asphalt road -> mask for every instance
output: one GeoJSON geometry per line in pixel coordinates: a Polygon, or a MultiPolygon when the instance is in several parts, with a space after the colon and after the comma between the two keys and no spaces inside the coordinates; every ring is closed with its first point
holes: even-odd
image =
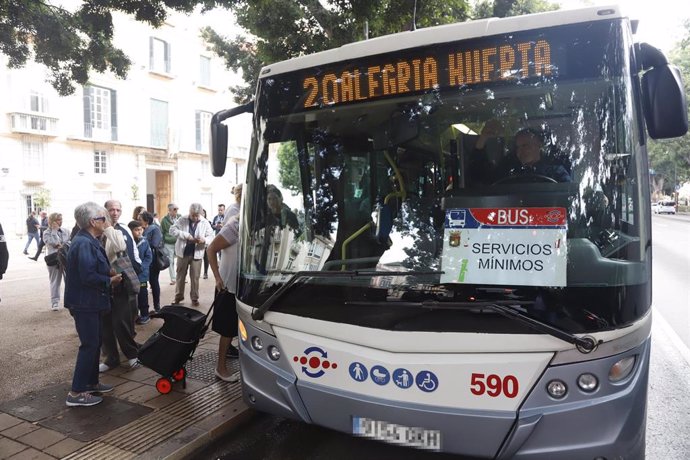
{"type": "MultiPolygon", "coordinates": [[[[690,216],[653,216],[654,247],[654,315],[648,403],[647,438],[647,459],[686,460],[690,458],[690,397],[690,352],[688,348],[690,337],[690,285],[690,216]]],[[[200,460],[213,459],[231,460],[239,458],[246,460],[342,460],[355,458],[359,460],[378,460],[383,458],[408,459],[460,459],[460,457],[430,453],[387,445],[369,440],[354,438],[350,435],[311,425],[257,412],[245,425],[224,439],[195,457],[200,460]]]]}

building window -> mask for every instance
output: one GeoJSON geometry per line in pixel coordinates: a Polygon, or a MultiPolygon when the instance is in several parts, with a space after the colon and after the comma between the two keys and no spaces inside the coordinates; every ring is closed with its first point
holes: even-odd
{"type": "Polygon", "coordinates": [[[200,85],[204,86],[209,87],[211,83],[211,74],[210,76],[211,68],[210,70],[211,64],[211,59],[206,56],[200,56],[200,85]]]}
{"type": "Polygon", "coordinates": [[[167,102],[155,99],[151,99],[151,145],[155,147],[161,147],[163,148],[167,147],[168,123],[168,104],[167,102]]]}
{"type": "Polygon", "coordinates": [[[107,155],[106,151],[102,150],[94,150],[94,174],[107,174],[107,155]]]}
{"type": "Polygon", "coordinates": [[[106,88],[94,86],[86,86],[84,89],[84,122],[85,126],[84,133],[85,137],[90,138],[117,140],[117,121],[116,98],[116,91],[106,88]]]}
{"type": "Polygon", "coordinates": [[[27,217],[32,213],[30,212],[38,212],[39,210],[35,203],[34,204],[34,199],[33,195],[29,194],[25,194],[27,195],[24,195],[25,205],[25,209],[27,217]]]}
{"type": "Polygon", "coordinates": [[[25,176],[28,177],[39,178],[43,176],[43,150],[44,152],[43,142],[33,139],[24,139],[22,142],[24,168],[26,172],[25,176]]]}
{"type": "Polygon", "coordinates": [[[196,151],[208,151],[209,145],[210,127],[210,123],[212,115],[210,112],[200,111],[196,111],[195,115],[196,139],[196,151]]]}
{"type": "Polygon", "coordinates": [[[158,38],[150,37],[150,70],[155,72],[166,73],[170,73],[171,69],[171,48],[169,43],[158,38]]]}
{"type": "Polygon", "coordinates": [[[29,98],[29,107],[32,112],[48,113],[49,109],[48,104],[48,99],[41,93],[37,91],[31,90],[29,98]]]}
{"type": "Polygon", "coordinates": [[[208,159],[204,158],[201,161],[201,178],[204,180],[209,178],[210,176],[210,162],[208,159]]]}

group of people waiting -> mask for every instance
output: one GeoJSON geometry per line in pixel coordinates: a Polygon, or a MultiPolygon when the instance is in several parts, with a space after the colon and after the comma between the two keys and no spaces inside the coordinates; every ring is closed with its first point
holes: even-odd
{"type": "MultiPolygon", "coordinates": [[[[65,306],[73,317],[80,342],[71,388],[66,400],[67,406],[91,406],[102,402],[101,394],[112,390],[113,386],[99,382],[99,374],[121,365],[120,350],[127,360],[122,365],[132,368],[138,365],[137,357],[139,345],[135,340],[135,323],[145,324],[150,321],[148,286],[152,287],[153,311],[160,310],[160,270],[156,259],[158,251],[166,251],[170,264],[171,283],[175,284],[174,305],[184,301],[186,279],[189,274],[191,305],[199,308],[199,279],[205,254],[215,279],[215,310],[211,329],[220,334],[218,362],[215,373],[219,379],[232,382],[239,381],[239,373],[230,374],[225,357],[238,357],[238,350],[231,345],[232,338],[237,335],[237,318],[235,308],[237,265],[237,246],[239,226],[239,205],[242,185],[233,188],[236,203],[229,207],[222,219],[214,219],[214,226],[203,217],[203,209],[199,203],[191,203],[188,215],[177,217],[178,207],[172,202],[168,207],[168,213],[157,226],[152,214],[142,208],[135,209],[133,219],[126,225],[119,224],[123,208],[118,200],[108,200],[103,207],[91,201],[80,205],[75,209],[76,226],[71,239],[68,231],[61,227],[61,215],[49,216],[50,227],[43,236],[49,252],[58,250],[70,242],[64,263],[49,268],[52,292],[54,278],[65,276],[65,306]],[[134,294],[116,263],[125,253],[139,281],[138,293],[134,294]]],[[[59,303],[59,281],[55,293],[59,303]]]]}

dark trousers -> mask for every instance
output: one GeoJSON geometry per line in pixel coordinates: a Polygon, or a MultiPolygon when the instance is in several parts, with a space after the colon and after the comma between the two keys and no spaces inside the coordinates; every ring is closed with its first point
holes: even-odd
{"type": "Polygon", "coordinates": [[[117,344],[127,359],[137,358],[138,352],[138,346],[134,339],[134,320],[137,309],[136,300],[135,296],[130,297],[124,288],[116,288],[111,298],[111,311],[103,315],[103,337],[102,350],[104,357],[104,363],[110,367],[115,367],[119,365],[120,360],[117,344]]]}
{"type": "Polygon", "coordinates": [[[137,302],[139,314],[142,317],[149,315],[148,294],[148,290],[145,286],[141,286],[137,298],[137,302]]]}
{"type": "Polygon", "coordinates": [[[206,251],[204,251],[203,262],[203,272],[204,276],[207,276],[208,274],[209,263],[208,258],[206,251]]]}
{"type": "Polygon", "coordinates": [[[150,285],[152,295],[154,308],[156,307],[160,307],[160,288],[159,279],[160,271],[151,266],[149,274],[149,287],[150,285]]]}
{"type": "Polygon", "coordinates": [[[44,240],[43,242],[42,236],[39,240],[37,251],[34,257],[34,259],[38,259],[38,258],[42,251],[45,245],[44,240]]]}
{"type": "Polygon", "coordinates": [[[71,390],[75,393],[80,393],[98,384],[99,362],[99,357],[102,339],[102,331],[101,312],[89,312],[69,310],[75,322],[75,327],[80,340],[80,344],[75,365],[71,390]]]}

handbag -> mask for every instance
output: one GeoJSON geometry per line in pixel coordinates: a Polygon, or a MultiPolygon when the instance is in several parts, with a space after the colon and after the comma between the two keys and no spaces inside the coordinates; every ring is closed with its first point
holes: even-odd
{"type": "Polygon", "coordinates": [[[158,247],[153,247],[154,256],[156,265],[159,271],[162,271],[166,269],[170,266],[170,260],[166,252],[162,249],[158,247]]]}
{"type": "Polygon", "coordinates": [[[58,265],[59,260],[58,257],[58,253],[56,252],[52,252],[54,253],[48,254],[44,257],[44,260],[47,266],[54,266],[58,265]]]}
{"type": "Polygon", "coordinates": [[[123,283],[124,287],[130,295],[137,295],[139,292],[141,283],[136,272],[133,267],[132,263],[126,252],[122,251],[116,253],[116,259],[112,261],[111,266],[117,273],[122,275],[123,283]]]}

